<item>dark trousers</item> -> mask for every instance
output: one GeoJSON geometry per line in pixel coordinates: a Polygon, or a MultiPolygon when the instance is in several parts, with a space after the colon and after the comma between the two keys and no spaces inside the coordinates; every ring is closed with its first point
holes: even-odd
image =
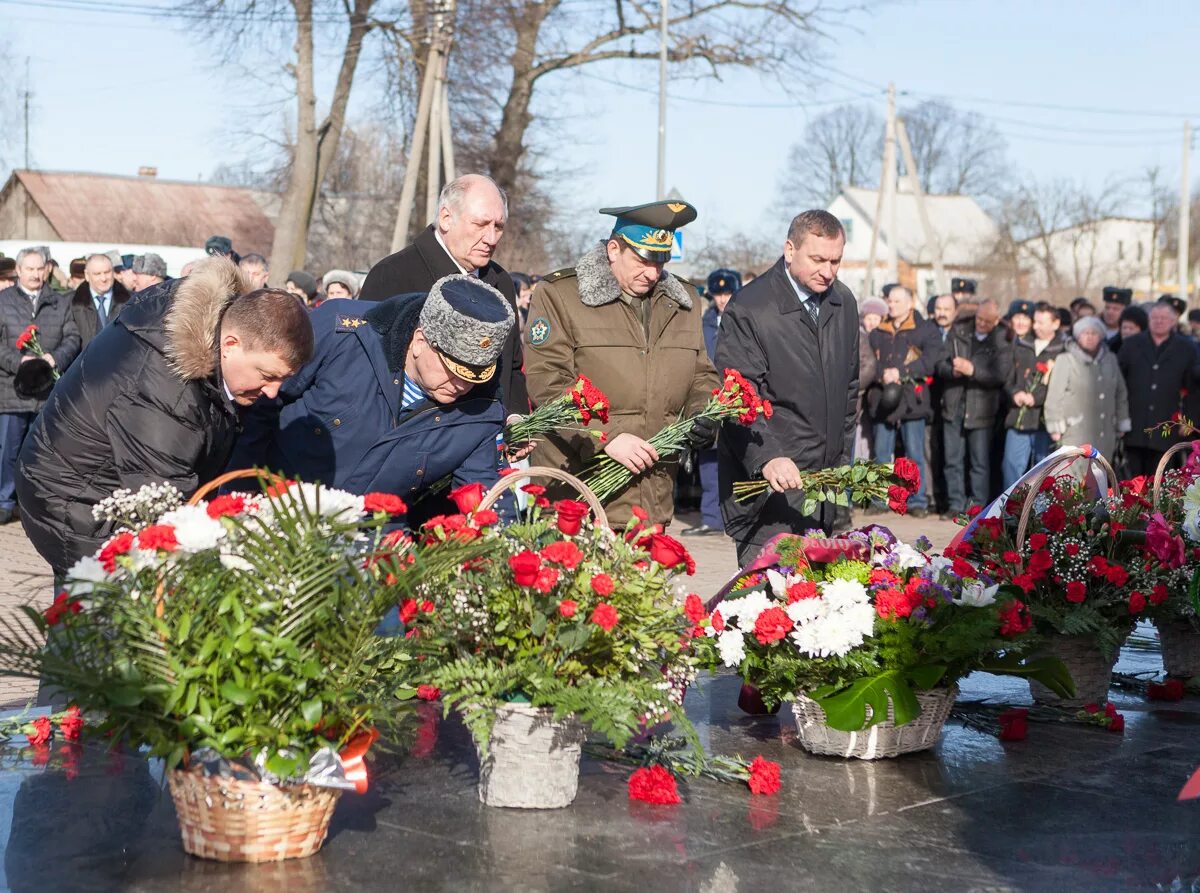
{"type": "Polygon", "coordinates": [[[0,413],[0,509],[12,510],[15,506],[15,476],[18,455],[24,439],[35,416],[33,412],[15,412],[11,413],[0,413]]]}
{"type": "Polygon", "coordinates": [[[718,480],[718,451],[714,448],[698,452],[698,465],[702,491],[701,500],[701,516],[703,524],[718,529],[723,529],[724,525],[720,509],[719,487],[718,480]]]}
{"type": "Polygon", "coordinates": [[[1147,447],[1137,447],[1125,445],[1124,450],[1129,477],[1148,476],[1154,475],[1165,451],[1147,447]]]}
{"type": "Polygon", "coordinates": [[[901,436],[905,456],[917,464],[922,482],[922,488],[910,498],[908,504],[910,508],[925,508],[928,504],[926,483],[925,444],[926,419],[914,419],[899,422],[897,427],[884,422],[877,422],[874,426],[874,442],[875,462],[890,463],[895,459],[897,432],[901,436]]]}
{"type": "Polygon", "coordinates": [[[991,428],[965,429],[960,421],[946,420],[943,425],[943,440],[946,481],[949,511],[957,513],[963,511],[969,505],[986,504],[990,487],[990,453],[992,433],[991,428]],[[966,491],[966,462],[968,458],[970,463],[969,484],[969,495],[966,491]]]}
{"type": "Polygon", "coordinates": [[[926,462],[925,467],[928,471],[925,487],[929,500],[930,507],[938,511],[944,511],[948,503],[948,490],[945,465],[943,431],[945,423],[938,412],[928,426],[926,438],[926,462]]]}

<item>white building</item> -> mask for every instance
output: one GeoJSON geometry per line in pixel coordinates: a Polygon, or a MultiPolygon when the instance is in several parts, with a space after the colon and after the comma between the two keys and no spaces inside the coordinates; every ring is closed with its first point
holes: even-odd
{"type": "MultiPolygon", "coordinates": [[[[934,234],[940,243],[946,280],[939,288],[934,279],[932,247],[927,245],[915,196],[909,189],[906,181],[901,181],[896,199],[895,234],[888,231],[889,214],[885,211],[876,247],[874,280],[877,290],[886,280],[889,241],[894,240],[898,259],[897,280],[914,291],[921,303],[937,292],[948,290],[949,278],[957,276],[979,279],[988,274],[987,259],[996,244],[999,233],[995,223],[973,198],[963,195],[926,195],[926,205],[934,234]]],[[[873,221],[878,205],[878,191],[847,186],[827,209],[840,219],[846,229],[847,241],[839,277],[862,300],[871,243],[873,221]]]]}
{"type": "Polygon", "coordinates": [[[1108,217],[1025,240],[1019,244],[1019,261],[1026,291],[1032,296],[1059,299],[1077,295],[1097,298],[1105,285],[1132,288],[1139,297],[1155,297],[1151,293],[1155,287],[1154,267],[1162,262],[1155,244],[1155,227],[1151,220],[1121,217],[1108,217]]]}

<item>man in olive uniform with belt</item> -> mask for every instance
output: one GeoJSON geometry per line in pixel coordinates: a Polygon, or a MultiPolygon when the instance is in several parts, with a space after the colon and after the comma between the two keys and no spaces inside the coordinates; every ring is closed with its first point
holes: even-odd
{"type": "MultiPolygon", "coordinates": [[[[612,524],[618,528],[627,522],[635,505],[645,508],[652,522],[666,524],[672,520],[676,457],[661,458],[647,440],[662,427],[703,407],[719,380],[706,353],[701,326],[703,308],[693,287],[662,270],[671,257],[675,230],[695,219],[697,211],[686,202],[662,201],[633,207],[607,208],[599,212],[617,217],[610,236],[583,256],[574,267],[550,274],[536,287],[528,315],[526,376],[532,401],[538,405],[562,395],[582,373],[607,395],[613,405],[604,445],[586,432],[554,432],[538,445],[531,460],[533,465],[549,465],[577,473],[585,470],[602,451],[634,473],[634,480],[605,506],[612,524]]],[[[697,430],[695,447],[710,446],[716,425],[697,430]]]]}

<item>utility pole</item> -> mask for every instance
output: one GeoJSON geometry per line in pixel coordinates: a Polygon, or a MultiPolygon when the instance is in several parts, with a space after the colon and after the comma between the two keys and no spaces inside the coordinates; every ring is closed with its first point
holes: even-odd
{"type": "Polygon", "coordinates": [[[437,0],[429,36],[430,46],[422,82],[391,246],[391,252],[399,251],[406,244],[416,196],[417,182],[427,142],[429,151],[427,178],[426,208],[430,219],[435,215],[437,198],[440,187],[439,170],[444,167],[448,178],[453,176],[453,152],[446,148],[449,142],[447,71],[450,47],[453,39],[455,0],[437,0]]]}
{"type": "Polygon", "coordinates": [[[668,30],[669,0],[661,0],[660,7],[659,87],[658,134],[658,145],[656,199],[661,200],[666,197],[665,175],[666,157],[666,130],[668,63],[668,30]]]}
{"type": "Polygon", "coordinates": [[[24,125],[24,166],[27,171],[30,167],[30,102],[31,98],[30,83],[30,57],[27,56],[25,62],[25,87],[23,101],[24,125]]]}
{"type": "Polygon", "coordinates": [[[1179,219],[1179,240],[1178,259],[1181,296],[1185,303],[1189,302],[1189,252],[1190,230],[1190,183],[1189,164],[1192,135],[1190,122],[1185,122],[1184,126],[1180,212],[1179,219]]]}
{"type": "Polygon", "coordinates": [[[926,247],[931,251],[935,283],[935,293],[940,294],[949,289],[944,274],[941,243],[933,229],[926,202],[926,198],[920,183],[904,119],[897,119],[897,133],[910,186],[916,201],[924,235],[926,247]]]}
{"type": "Polygon", "coordinates": [[[885,211],[890,216],[887,232],[888,248],[888,264],[887,275],[890,281],[895,281],[897,262],[895,244],[895,195],[896,165],[895,86],[889,82],[887,115],[880,187],[878,193],[875,213],[872,223],[872,232],[864,289],[867,296],[874,296],[878,291],[876,277],[877,244],[885,211]]]}

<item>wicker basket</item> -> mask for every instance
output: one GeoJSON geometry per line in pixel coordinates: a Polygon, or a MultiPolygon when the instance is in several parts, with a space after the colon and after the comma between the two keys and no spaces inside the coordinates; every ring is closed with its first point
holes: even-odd
{"type": "Polygon", "coordinates": [[[1161,645],[1164,668],[1168,676],[1184,678],[1200,676],[1200,633],[1192,623],[1186,620],[1156,620],[1155,624],[1158,630],[1161,645]]]}
{"type": "MultiPolygon", "coordinates": [[[[899,755],[931,748],[936,744],[958,693],[957,685],[916,693],[921,713],[910,722],[900,726],[893,724],[893,709],[889,702],[888,719],[861,731],[849,732],[833,729],[826,722],[825,713],[817,702],[800,692],[792,706],[799,742],[804,749],[817,754],[870,760],[895,757],[899,755]]],[[[867,714],[870,719],[872,708],[868,705],[867,714]]]]}
{"type": "Polygon", "coordinates": [[[279,787],[265,783],[208,776],[199,771],[176,770],[168,773],[168,782],[181,830],[183,847],[186,852],[199,857],[225,862],[270,862],[311,856],[319,850],[325,840],[340,790],[306,785],[279,787]]]}
{"type": "Polygon", "coordinates": [[[481,801],[488,806],[545,809],[561,808],[570,805],[577,795],[581,747],[586,735],[582,724],[574,718],[555,721],[551,710],[513,702],[498,708],[486,758],[481,756],[478,792],[481,801]]]}
{"type": "Polygon", "coordinates": [[[1092,638],[1085,636],[1051,635],[1030,658],[1051,657],[1060,659],[1069,671],[1076,688],[1076,696],[1072,698],[1062,698],[1041,684],[1031,679],[1029,683],[1032,697],[1036,703],[1068,709],[1076,709],[1090,703],[1100,704],[1106,701],[1118,652],[1109,657],[1099,650],[1092,638]]]}

